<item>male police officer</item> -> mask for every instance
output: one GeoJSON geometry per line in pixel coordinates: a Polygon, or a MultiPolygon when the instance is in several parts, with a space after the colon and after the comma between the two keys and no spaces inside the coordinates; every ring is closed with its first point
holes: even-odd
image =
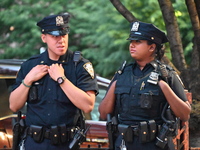
{"type": "Polygon", "coordinates": [[[64,150],[68,149],[70,141],[73,135],[73,130],[79,117],[79,109],[87,113],[93,109],[95,101],[95,96],[98,92],[96,77],[91,62],[76,54],[69,50],[68,49],[69,17],[68,13],[57,15],[51,15],[44,18],[36,24],[41,28],[41,38],[43,42],[47,44],[47,50],[43,53],[32,57],[22,64],[21,68],[17,75],[16,82],[10,96],[10,109],[14,112],[20,110],[27,102],[26,127],[25,133],[27,135],[23,141],[26,150],[64,150]]]}

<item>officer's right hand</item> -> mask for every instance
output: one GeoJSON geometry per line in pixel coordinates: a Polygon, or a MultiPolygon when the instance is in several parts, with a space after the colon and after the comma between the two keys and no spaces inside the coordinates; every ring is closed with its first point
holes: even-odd
{"type": "Polygon", "coordinates": [[[45,65],[38,65],[34,67],[30,70],[30,71],[26,76],[24,80],[24,81],[27,85],[31,85],[32,83],[40,79],[48,73],[49,66],[45,65]]]}

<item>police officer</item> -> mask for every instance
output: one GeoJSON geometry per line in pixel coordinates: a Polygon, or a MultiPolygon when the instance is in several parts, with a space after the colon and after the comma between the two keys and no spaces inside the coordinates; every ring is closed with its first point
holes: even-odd
{"type": "Polygon", "coordinates": [[[27,130],[25,130],[27,135],[24,141],[24,146],[26,150],[64,150],[68,149],[69,143],[73,135],[73,130],[78,120],[79,110],[81,110],[86,113],[92,111],[95,101],[95,96],[98,92],[97,81],[91,62],[83,57],[79,54],[75,54],[68,49],[69,19],[70,15],[67,13],[56,15],[51,15],[44,18],[36,24],[41,28],[41,38],[43,42],[47,44],[47,50],[39,55],[33,56],[23,63],[17,75],[16,82],[13,87],[10,97],[10,109],[14,112],[20,110],[23,106],[27,104],[26,123],[27,130]]]}
{"type": "MultiPolygon", "coordinates": [[[[156,145],[156,136],[159,134],[158,129],[164,122],[161,114],[164,107],[168,103],[175,116],[183,121],[188,121],[191,109],[182,85],[175,72],[169,67],[163,64],[159,61],[162,57],[164,53],[163,44],[169,41],[168,40],[164,32],[163,32],[153,25],[148,23],[140,22],[132,22],[131,25],[130,35],[128,39],[130,42],[129,51],[131,56],[134,60],[133,62],[120,69],[115,75],[104,98],[99,106],[100,116],[102,119],[106,119],[107,114],[114,114],[117,116],[118,124],[117,137],[116,137],[114,149],[117,150],[121,149],[136,150],[149,150],[172,149],[173,145],[170,149],[167,143],[162,148],[156,145]]],[[[162,139],[157,138],[162,142],[162,139]]]]}

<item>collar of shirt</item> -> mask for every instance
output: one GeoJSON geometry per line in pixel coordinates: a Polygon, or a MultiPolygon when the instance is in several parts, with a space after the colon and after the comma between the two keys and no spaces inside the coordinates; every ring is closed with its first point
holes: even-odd
{"type": "Polygon", "coordinates": [[[41,57],[42,61],[41,59],[40,64],[43,64],[50,65],[54,63],[61,63],[66,64],[68,61],[70,56],[70,52],[68,49],[67,51],[64,55],[60,56],[59,60],[57,61],[51,60],[48,55],[48,51],[46,51],[41,54],[41,57]]]}
{"type": "Polygon", "coordinates": [[[145,67],[141,70],[139,65],[135,62],[133,65],[133,74],[136,76],[140,77],[141,75],[141,77],[144,76],[149,73],[153,71],[154,69],[155,71],[155,68],[151,62],[145,65],[145,67]]]}

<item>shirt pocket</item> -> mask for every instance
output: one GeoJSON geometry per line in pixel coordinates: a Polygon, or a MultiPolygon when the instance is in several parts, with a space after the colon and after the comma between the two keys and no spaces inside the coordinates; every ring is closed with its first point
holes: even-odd
{"type": "Polygon", "coordinates": [[[57,91],[56,94],[56,101],[63,103],[71,103],[71,102],[64,92],[60,87],[60,86],[59,84],[56,90],[57,91]]]}
{"type": "Polygon", "coordinates": [[[115,93],[117,97],[117,106],[121,112],[125,113],[128,112],[130,104],[130,95],[131,87],[127,87],[129,86],[121,88],[116,88],[115,93]]]}

